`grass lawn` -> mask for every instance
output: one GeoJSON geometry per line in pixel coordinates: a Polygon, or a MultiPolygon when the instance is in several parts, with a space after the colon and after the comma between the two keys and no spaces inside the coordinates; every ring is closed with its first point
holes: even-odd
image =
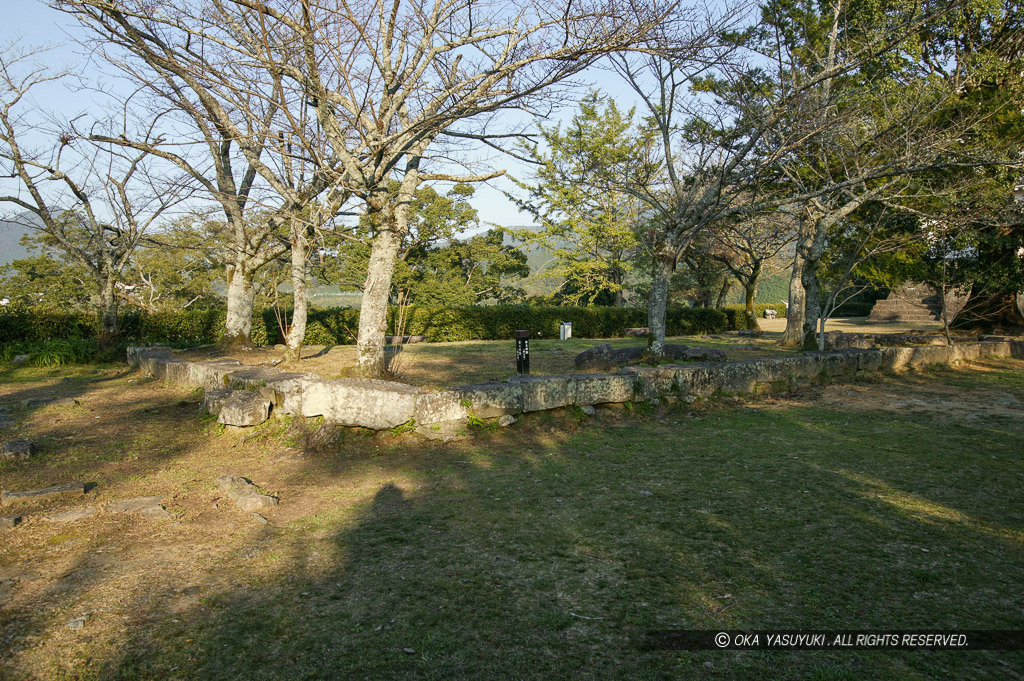
{"type": "Polygon", "coordinates": [[[197,414],[198,396],[113,367],[0,370],[0,403],[21,425],[15,435],[41,444],[35,461],[0,463],[0,487],[18,490],[77,479],[98,484],[85,498],[19,506],[27,521],[0,534],[0,679],[808,679],[1003,679],[1024,677],[1024,652],[825,652],[646,651],[640,646],[648,629],[820,628],[829,629],[958,628],[1024,629],[1024,361],[990,360],[969,365],[746,401],[729,399],[676,406],[599,408],[595,419],[572,410],[526,416],[509,430],[482,430],[474,440],[443,445],[403,435],[346,432],[331,448],[311,449],[311,426],[276,420],[247,433],[224,431],[197,414]],[[247,476],[282,501],[264,526],[223,499],[211,482],[224,472],[247,476]],[[47,521],[42,513],[158,494],[175,522],[105,513],[71,523],[47,521]],[[77,406],[22,406],[25,399],[74,396],[77,406]],[[83,628],[71,631],[68,621],[87,614],[83,628]]]}
{"type": "MultiPolygon", "coordinates": [[[[437,389],[452,385],[504,380],[516,374],[515,341],[474,341],[439,343],[417,343],[404,346],[391,364],[403,382],[437,389]]],[[[575,373],[574,359],[577,354],[600,343],[607,342],[616,347],[646,347],[646,339],[628,338],[624,339],[574,339],[566,340],[538,339],[530,341],[531,375],[563,375],[575,373]]],[[[667,342],[690,346],[722,349],[730,361],[793,354],[796,349],[780,348],[775,344],[780,334],[770,334],[758,339],[723,334],[711,336],[670,337],[667,342]]],[[[303,350],[302,358],[297,365],[279,367],[318,375],[327,379],[348,376],[355,364],[356,349],[354,345],[340,346],[310,346],[303,350]]],[[[228,356],[247,364],[268,364],[283,358],[284,353],[270,348],[223,353],[217,348],[209,347],[179,352],[180,356],[201,359],[228,356]]]]}

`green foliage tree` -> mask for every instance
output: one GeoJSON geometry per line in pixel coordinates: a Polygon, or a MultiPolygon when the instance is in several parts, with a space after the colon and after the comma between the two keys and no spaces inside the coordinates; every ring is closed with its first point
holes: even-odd
{"type": "Polygon", "coordinates": [[[131,259],[125,282],[133,287],[129,298],[130,302],[149,312],[220,307],[225,300],[216,291],[224,289],[224,271],[232,237],[224,222],[186,216],[177,219],[150,234],[143,240],[131,259]]]}
{"type": "Polygon", "coordinates": [[[530,181],[513,180],[526,194],[525,198],[509,195],[519,208],[532,215],[540,227],[539,231],[519,230],[516,236],[526,243],[538,244],[553,254],[556,264],[543,274],[564,281],[558,297],[569,305],[596,304],[611,297],[615,305],[623,306],[624,283],[640,246],[638,232],[642,221],[640,201],[603,179],[610,169],[631,157],[639,155],[643,147],[651,143],[647,132],[633,125],[634,111],[620,112],[614,101],[594,90],[582,100],[577,113],[563,130],[562,126],[540,127],[541,142],[523,142],[520,151],[538,167],[530,181]]]}
{"type": "MultiPolygon", "coordinates": [[[[441,194],[432,186],[419,187],[409,211],[409,227],[402,240],[389,297],[392,302],[436,306],[457,306],[477,304],[486,300],[509,302],[521,299],[522,290],[508,284],[506,280],[522,278],[529,274],[525,253],[504,242],[504,232],[496,230],[464,240],[458,238],[459,234],[478,226],[478,214],[468,201],[476,192],[471,184],[455,184],[446,194],[441,194]]],[[[316,268],[319,277],[325,282],[337,283],[343,288],[360,288],[366,279],[374,234],[384,226],[377,223],[386,212],[376,212],[362,217],[354,230],[331,237],[316,268]]],[[[391,187],[396,198],[399,188],[395,182],[391,187]]]]}
{"type": "Polygon", "coordinates": [[[504,233],[500,230],[492,230],[484,234],[428,248],[404,260],[405,270],[395,278],[397,286],[405,291],[405,297],[418,305],[436,307],[456,307],[474,305],[487,301],[507,304],[517,302],[525,295],[523,290],[507,283],[528,276],[530,272],[525,254],[504,242],[504,233]]]}
{"type": "Polygon", "coordinates": [[[34,308],[40,312],[55,313],[89,309],[91,298],[97,294],[95,283],[84,268],[75,261],[65,257],[59,249],[48,247],[43,232],[22,236],[21,243],[29,250],[29,256],[0,267],[0,298],[6,298],[11,304],[34,308]]]}

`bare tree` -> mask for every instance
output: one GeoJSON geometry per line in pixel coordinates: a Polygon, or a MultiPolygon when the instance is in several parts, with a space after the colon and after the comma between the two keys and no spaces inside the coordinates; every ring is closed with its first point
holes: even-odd
{"type": "Polygon", "coordinates": [[[169,209],[189,196],[187,189],[175,183],[167,169],[154,169],[152,156],[144,151],[121,152],[104,150],[64,130],[46,131],[40,120],[27,114],[31,89],[61,78],[62,74],[51,74],[33,62],[39,52],[24,51],[12,44],[0,51],[0,157],[12,165],[11,177],[20,187],[12,194],[0,195],[0,202],[15,205],[35,218],[21,223],[43,233],[55,247],[85,268],[97,287],[100,343],[109,343],[118,334],[118,284],[144,234],[169,209]]]}
{"type": "MultiPolygon", "coordinates": [[[[283,90],[291,103],[303,103],[316,113],[316,131],[329,146],[330,154],[317,155],[312,144],[303,150],[318,170],[329,167],[337,174],[327,183],[362,200],[383,226],[374,237],[360,318],[358,369],[368,375],[383,370],[383,344],[390,282],[416,189],[422,181],[472,182],[487,179],[501,173],[455,174],[439,159],[446,144],[469,138],[496,144],[481,127],[493,113],[510,108],[529,109],[544,104],[550,88],[580,72],[606,53],[635,45],[666,17],[664,9],[650,0],[644,3],[566,0],[554,3],[529,0],[501,4],[468,0],[366,1],[337,4],[262,2],[258,0],[209,0],[199,3],[90,0],[54,0],[58,6],[74,11],[107,36],[175,74],[195,92],[208,93],[211,110],[230,100],[251,108],[253,100],[279,101],[283,90]],[[400,182],[397,197],[389,196],[388,185],[393,180],[400,182]]],[[[274,184],[259,162],[259,149],[236,124],[217,120],[268,184],[274,184]]],[[[292,115],[286,128],[299,139],[305,139],[310,129],[292,115]]]]}
{"type": "Polygon", "coordinates": [[[720,248],[712,252],[714,257],[725,265],[728,270],[743,288],[748,328],[759,328],[755,310],[757,287],[761,277],[776,270],[774,263],[776,256],[794,240],[795,225],[782,212],[768,215],[738,216],[714,227],[713,236],[720,248]]]}
{"type": "MultiPolygon", "coordinates": [[[[337,212],[349,196],[338,184],[339,165],[328,158],[303,94],[285,86],[280,71],[263,69],[223,45],[222,35],[211,26],[201,7],[187,6],[179,8],[169,3],[164,21],[146,15],[150,8],[135,7],[140,13],[105,2],[56,1],[54,5],[76,16],[94,35],[93,46],[140,87],[124,107],[142,120],[164,120],[163,126],[154,125],[148,139],[93,132],[90,139],[148,152],[167,160],[183,170],[220,209],[232,235],[231,252],[225,260],[228,308],[223,343],[228,346],[249,344],[257,272],[295,245],[301,252],[294,257],[304,262],[308,235],[337,212]]],[[[304,286],[298,285],[299,318],[288,342],[295,356],[304,330],[304,286]]]]}
{"type": "Polygon", "coordinates": [[[875,104],[871,100],[860,101],[845,90],[841,117],[836,114],[837,101],[831,86],[836,79],[856,72],[864,86],[857,94],[874,93],[872,72],[861,69],[892,49],[907,34],[947,10],[944,6],[928,14],[916,8],[885,13],[869,31],[843,31],[849,8],[845,0],[838,0],[831,9],[824,42],[800,38],[800,27],[784,36],[779,33],[736,44],[730,42],[700,58],[671,50],[671,35],[665,50],[642,58],[621,57],[615,61],[617,70],[645,104],[661,142],[652,156],[620,172],[637,196],[648,204],[653,218],[646,245],[652,258],[652,287],[648,307],[651,353],[661,354],[664,345],[665,313],[670,278],[682,253],[712,225],[740,214],[754,214],[788,204],[795,204],[911,169],[888,160],[864,169],[866,174],[838,176],[825,183],[783,186],[792,178],[780,175],[780,168],[800,161],[806,149],[816,144],[824,148],[823,138],[841,122],[856,127],[858,115],[875,104]],[[758,197],[752,201],[742,200],[747,195],[758,197]]]}

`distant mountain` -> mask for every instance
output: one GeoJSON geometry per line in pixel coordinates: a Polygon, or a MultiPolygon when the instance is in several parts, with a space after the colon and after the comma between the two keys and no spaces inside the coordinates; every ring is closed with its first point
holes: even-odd
{"type": "Polygon", "coordinates": [[[24,258],[28,255],[27,249],[19,243],[24,234],[30,233],[32,229],[16,222],[0,221],[0,266],[6,265],[14,260],[24,258]]]}

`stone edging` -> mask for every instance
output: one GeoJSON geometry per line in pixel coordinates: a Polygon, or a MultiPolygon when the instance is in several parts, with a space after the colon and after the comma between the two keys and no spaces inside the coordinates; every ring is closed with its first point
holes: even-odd
{"type": "Polygon", "coordinates": [[[735,362],[674,364],[654,367],[633,367],[614,373],[513,377],[506,381],[456,386],[439,392],[424,392],[421,388],[400,383],[365,379],[321,379],[315,376],[247,366],[231,358],[196,363],[174,357],[166,347],[128,347],[128,363],[157,378],[185,387],[209,390],[226,388],[257,390],[272,401],[274,413],[317,417],[338,425],[382,430],[413,423],[423,435],[448,434],[464,426],[470,417],[485,419],[564,407],[651,400],[669,395],[705,397],[718,393],[737,394],[853,378],[877,372],[970,360],[985,356],[1024,358],[1024,340],[1004,340],[946,346],[892,347],[812,353],[791,357],[758,359],[735,362]]]}

